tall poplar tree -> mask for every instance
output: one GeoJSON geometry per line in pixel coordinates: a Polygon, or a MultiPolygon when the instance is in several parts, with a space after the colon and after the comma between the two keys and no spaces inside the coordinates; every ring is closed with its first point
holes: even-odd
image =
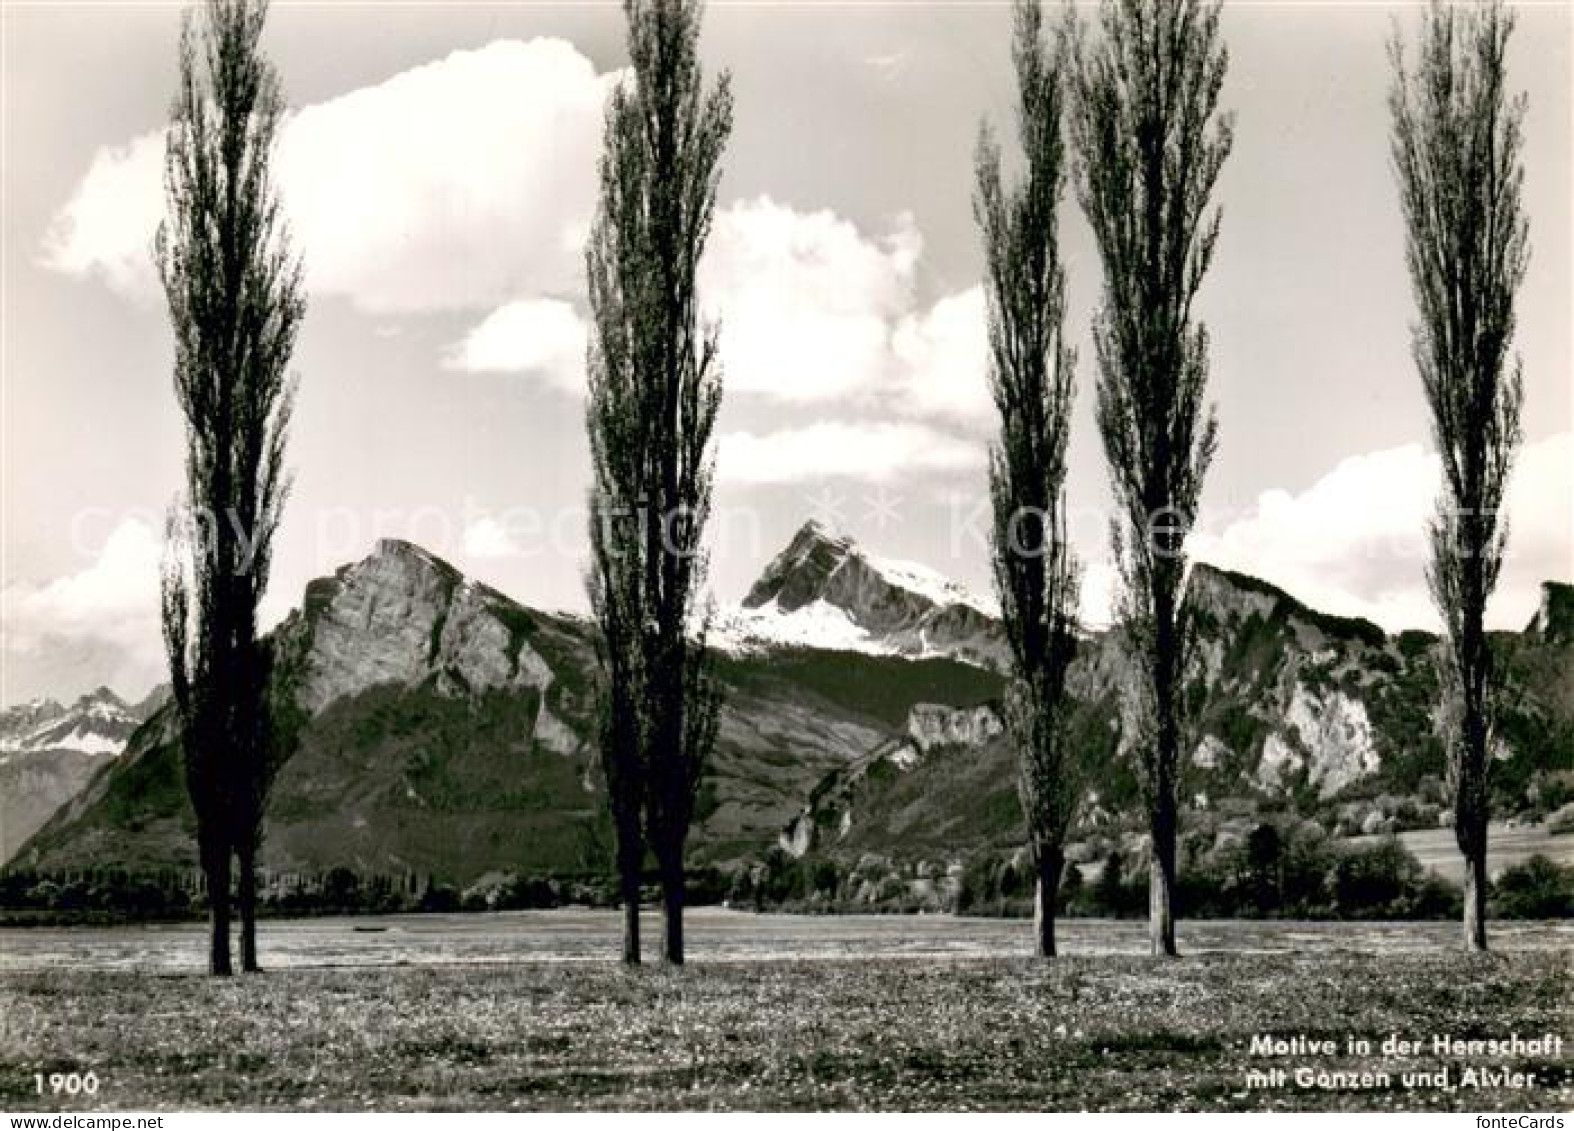
{"type": "Polygon", "coordinates": [[[1150,835],[1150,940],[1154,954],[1173,955],[1179,774],[1188,710],[1185,675],[1195,634],[1185,601],[1187,570],[1185,539],[1194,522],[1204,476],[1217,446],[1216,416],[1205,402],[1208,336],[1191,309],[1216,248],[1221,214],[1208,209],[1209,197],[1232,144],[1231,120],[1217,109],[1228,56],[1219,34],[1220,5],[1187,0],[1102,0],[1097,38],[1088,41],[1074,23],[1077,57],[1069,117],[1076,154],[1076,187],[1103,263],[1103,295],[1093,329],[1098,365],[1097,416],[1118,513],[1112,528],[1112,546],[1120,580],[1116,611],[1120,635],[1137,670],[1128,709],[1150,835]]]}
{"type": "Polygon", "coordinates": [[[1403,43],[1393,42],[1392,149],[1407,237],[1407,262],[1420,318],[1413,328],[1413,353],[1429,406],[1443,473],[1437,513],[1431,524],[1430,590],[1446,629],[1441,706],[1457,843],[1465,859],[1464,939],[1467,949],[1485,950],[1490,751],[1499,676],[1485,625],[1485,608],[1498,580],[1509,532],[1500,509],[1521,435],[1522,380],[1519,361],[1508,356],[1515,327],[1514,299],[1529,262],[1528,225],[1521,203],[1524,96],[1511,97],[1507,89],[1506,52],[1514,21],[1501,2],[1466,6],[1434,2],[1422,17],[1415,68],[1408,67],[1403,43]]]}
{"type": "Polygon", "coordinates": [[[708,612],[699,604],[706,570],[702,538],[710,507],[712,475],[711,437],[722,394],[716,327],[701,321],[696,272],[711,227],[723,149],[731,130],[732,104],[727,76],[706,90],[698,52],[701,5],[693,0],[625,0],[632,79],[614,91],[607,110],[599,205],[587,252],[590,304],[595,324],[589,354],[590,388],[587,416],[594,476],[590,502],[592,559],[588,588],[601,631],[602,707],[601,752],[616,836],[620,888],[625,910],[624,962],[639,962],[638,907],[640,873],[647,846],[656,859],[663,895],[663,959],[677,965],[684,960],[685,848],[701,777],[715,740],[719,700],[705,645],[708,612]]]}
{"type": "Polygon", "coordinates": [[[1065,180],[1062,111],[1061,57],[1047,45],[1040,0],[1019,0],[1014,9],[1013,57],[1019,88],[1018,126],[1026,169],[1019,186],[1003,186],[1000,149],[986,125],[977,149],[975,210],[985,251],[990,385],[1001,428],[990,454],[993,574],[1014,666],[1004,716],[1019,761],[1019,792],[1036,872],[1035,945],[1038,956],[1055,955],[1056,896],[1064,863],[1064,841],[1080,793],[1067,732],[1067,674],[1075,652],[1079,573],[1066,533],[1064,490],[1076,354],[1064,339],[1065,279],[1059,251],[1057,212],[1065,180]]]}
{"type": "Polygon", "coordinates": [[[238,860],[243,969],[255,970],[256,861],[273,764],[267,705],[268,655],[257,634],[257,608],[267,586],[272,544],[288,491],[285,453],[294,389],[286,371],[305,306],[299,261],[292,253],[271,174],[271,157],[284,106],[277,74],[259,46],[268,7],[262,0],[207,0],[198,19],[187,15],[182,28],[178,83],[166,148],[167,214],[154,245],[175,339],[174,385],[185,426],[185,493],[173,511],[162,586],[162,620],[188,789],[196,816],[199,850],[211,910],[210,973],[230,974],[231,863],[238,860]]]}

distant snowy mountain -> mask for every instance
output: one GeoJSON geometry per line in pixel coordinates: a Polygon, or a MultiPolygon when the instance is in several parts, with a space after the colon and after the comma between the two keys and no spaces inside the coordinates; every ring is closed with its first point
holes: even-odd
{"type": "Polygon", "coordinates": [[[0,752],[18,745],[23,738],[61,718],[67,709],[55,699],[35,698],[25,703],[19,704],[0,710],[0,752]]]}
{"type": "Polygon", "coordinates": [[[162,699],[157,691],[141,704],[131,705],[103,686],[66,706],[52,699],[37,699],[0,711],[0,861],[4,861],[66,801],[75,796],[99,768],[122,752],[134,730],[162,699]]]}
{"type": "Polygon", "coordinates": [[[0,762],[17,753],[50,750],[68,750],[91,755],[114,755],[120,753],[131,733],[145,715],[121,699],[107,687],[101,687],[66,706],[50,699],[38,699],[0,711],[0,762]]]}
{"type": "Polygon", "coordinates": [[[814,520],[807,522],[760,576],[740,606],[720,612],[713,628],[712,642],[735,653],[775,647],[806,647],[914,657],[947,656],[995,669],[1005,661],[1005,645],[993,603],[924,566],[873,556],[845,535],[836,535],[814,520]]]}

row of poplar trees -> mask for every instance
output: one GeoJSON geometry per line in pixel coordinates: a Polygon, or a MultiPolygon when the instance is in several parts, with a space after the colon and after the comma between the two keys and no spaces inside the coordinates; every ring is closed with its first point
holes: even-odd
{"type": "Polygon", "coordinates": [[[1084,789],[1068,728],[1072,704],[1068,679],[1078,642],[1079,565],[1067,539],[1064,493],[1076,356],[1065,336],[1065,273],[1057,234],[1058,210],[1069,169],[1103,264],[1103,294],[1092,328],[1097,362],[1097,419],[1117,508],[1110,539],[1118,570],[1117,631],[1135,672],[1126,689],[1126,740],[1137,764],[1150,832],[1150,935],[1154,953],[1174,955],[1178,784],[1186,737],[1186,676],[1193,635],[1186,595],[1185,541],[1216,444],[1215,412],[1205,401],[1208,339],[1191,308],[1217,246],[1220,217],[1207,203],[1231,145],[1231,120],[1217,108],[1228,57],[1219,34],[1220,6],[1173,0],[1117,0],[1101,7],[1098,38],[1090,38],[1072,13],[1051,43],[1038,0],[1019,0],[1015,7],[1013,55],[1019,84],[1018,120],[1024,172],[1015,188],[1003,186],[999,148],[987,126],[980,132],[975,209],[984,244],[991,387],[1001,424],[990,458],[994,574],[1014,667],[1004,718],[1019,755],[1019,790],[1036,870],[1035,943],[1041,957],[1055,954],[1056,895],[1064,864],[1064,842],[1084,789]]]}
{"type": "MultiPolygon", "coordinates": [[[[1220,218],[1207,203],[1231,145],[1230,119],[1217,108],[1227,63],[1218,5],[1179,0],[1104,0],[1094,36],[1072,16],[1051,36],[1037,0],[1018,0],[1013,28],[1022,176],[1007,186],[999,146],[986,126],[977,145],[975,210],[984,248],[990,383],[1001,425],[990,459],[994,572],[1014,664],[1004,714],[1020,755],[1020,791],[1038,875],[1036,949],[1054,954],[1055,893],[1082,785],[1067,729],[1080,571],[1066,535],[1064,489],[1076,356],[1067,341],[1057,214],[1069,175],[1103,261],[1103,296],[1094,320],[1098,421],[1118,510],[1110,536],[1121,579],[1117,630],[1136,671],[1125,712],[1149,818],[1152,947],[1173,955],[1178,778],[1195,704],[1186,698],[1193,635],[1184,551],[1218,430],[1205,396],[1208,340],[1192,306],[1216,247],[1220,218]]],[[[640,879],[653,858],[663,894],[662,959],[683,962],[684,851],[700,782],[717,734],[720,700],[706,645],[704,530],[712,494],[712,435],[722,393],[716,326],[701,317],[696,284],[733,117],[727,76],[707,87],[700,62],[698,0],[625,0],[632,77],[609,97],[596,216],[585,254],[592,332],[586,422],[593,462],[587,586],[599,627],[601,757],[617,846],[626,963],[640,961],[640,879]]],[[[289,483],[284,455],[295,388],[287,372],[305,306],[300,259],[293,252],[269,169],[284,106],[277,73],[260,49],[266,0],[206,0],[199,20],[185,20],[166,156],[167,215],[154,246],[175,336],[174,386],[186,426],[186,488],[172,509],[162,589],[163,621],[185,769],[211,905],[210,971],[231,973],[230,908],[239,904],[243,969],[255,969],[256,864],[277,745],[269,699],[270,650],[257,634],[257,612],[289,483]]],[[[1505,95],[1504,53],[1512,20],[1495,2],[1477,10],[1434,5],[1425,17],[1415,69],[1394,44],[1393,140],[1418,309],[1413,340],[1445,473],[1429,578],[1447,629],[1444,701],[1459,843],[1467,859],[1466,939],[1483,947],[1487,781],[1495,675],[1483,618],[1507,536],[1496,516],[1519,435],[1520,375],[1506,360],[1527,250],[1519,155],[1524,104],[1505,95]]]]}
{"type": "MultiPolygon", "coordinates": [[[[1179,777],[1194,740],[1194,609],[1188,601],[1186,542],[1217,441],[1216,411],[1205,401],[1209,336],[1192,308],[1220,238],[1220,212],[1208,202],[1232,144],[1232,118],[1218,107],[1229,56],[1220,36],[1221,5],[1181,0],[1103,0],[1093,38],[1071,11],[1057,35],[1047,35],[1039,0],[1017,0],[1013,25],[1022,175],[1012,188],[1002,182],[1000,149],[986,124],[977,148],[975,210],[984,249],[991,389],[1001,425],[990,457],[993,568],[1014,668],[1004,718],[1019,759],[1019,791],[1036,871],[1035,944],[1038,955],[1054,955],[1056,902],[1066,836],[1085,788],[1070,741],[1068,676],[1078,643],[1079,567],[1066,534],[1064,488],[1076,358],[1065,330],[1065,277],[1056,225],[1064,184],[1070,178],[1102,262],[1102,295],[1091,326],[1097,362],[1096,417],[1117,512],[1109,536],[1117,569],[1116,634],[1131,667],[1122,716],[1149,823],[1150,948],[1174,956],[1179,777]]],[[[1506,551],[1507,526],[1499,513],[1520,435],[1522,384],[1518,361],[1509,364],[1514,298],[1528,263],[1527,223],[1521,206],[1523,98],[1507,94],[1505,55],[1514,20],[1501,3],[1451,4],[1436,0],[1423,15],[1416,61],[1396,37],[1392,44],[1392,153],[1407,236],[1407,262],[1419,314],[1411,335],[1443,469],[1427,579],[1445,627],[1440,712],[1458,844],[1465,859],[1464,944],[1484,950],[1488,800],[1496,671],[1483,617],[1506,551]]]]}
{"type": "MultiPolygon", "coordinates": [[[[639,890],[647,854],[655,859],[663,893],[663,959],[683,962],[684,853],[702,770],[716,738],[719,702],[705,644],[709,610],[700,604],[707,564],[701,546],[712,482],[711,436],[722,396],[716,330],[700,317],[695,279],[714,210],[721,155],[732,126],[727,78],[705,89],[698,53],[700,7],[692,0],[629,0],[625,5],[632,76],[608,100],[597,215],[585,255],[594,329],[588,359],[587,427],[593,460],[588,588],[599,626],[598,655],[604,677],[599,739],[614,828],[625,921],[624,960],[639,962],[639,890]]],[[[268,792],[279,761],[278,713],[269,702],[271,652],[257,632],[257,613],[289,484],[284,458],[295,389],[287,370],[305,307],[301,259],[293,252],[270,167],[284,106],[277,72],[260,48],[267,0],[205,0],[199,17],[184,19],[165,165],[167,215],[153,248],[175,334],[174,386],[185,425],[185,490],[171,509],[162,582],[162,619],[185,771],[210,904],[210,972],[231,974],[231,911],[239,905],[242,969],[258,969],[255,935],[257,862],[268,792]]]]}

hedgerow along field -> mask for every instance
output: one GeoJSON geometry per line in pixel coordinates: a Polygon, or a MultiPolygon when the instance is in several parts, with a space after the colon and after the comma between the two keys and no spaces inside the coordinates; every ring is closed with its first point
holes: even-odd
{"type": "Polygon", "coordinates": [[[1069,923],[1066,956],[1046,964],[1024,958],[1027,924],[934,916],[814,918],[695,912],[689,968],[625,971],[609,960],[616,926],[611,914],[569,912],[264,923],[263,948],[275,967],[258,976],[219,981],[200,975],[201,927],[6,932],[0,938],[0,999],[6,1019],[0,1066],[0,1108],[21,1109],[285,1108],[315,1110],[647,1108],[800,1109],[1223,1109],[1566,1110],[1574,1098],[1567,1057],[1433,1057],[1385,1061],[1378,1048],[1386,1035],[1473,1037],[1569,1033],[1571,924],[1505,924],[1494,955],[1456,953],[1457,924],[1182,923],[1182,959],[1161,962],[1142,955],[1143,923],[1069,923]],[[1390,1086],[1248,1088],[1246,1070],[1279,1066],[1332,1073],[1390,1072],[1390,1086]],[[1404,1087],[1399,1072],[1449,1069],[1455,1082],[1469,1063],[1536,1076],[1533,1087],[1404,1087]],[[1372,1040],[1373,1054],[1263,1058],[1250,1053],[1255,1035],[1343,1042],[1348,1035],[1372,1040]],[[96,1095],[37,1096],[37,1078],[93,1072],[96,1095]]]}

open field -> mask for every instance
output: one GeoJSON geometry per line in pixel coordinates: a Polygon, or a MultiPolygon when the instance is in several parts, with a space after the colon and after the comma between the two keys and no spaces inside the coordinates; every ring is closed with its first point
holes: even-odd
{"type": "Polygon", "coordinates": [[[0,1107],[140,1109],[197,1106],[333,1109],[616,1108],[1317,1108],[1566,1110],[1574,1099],[1567,1049],[1496,1055],[1433,1055],[1430,1038],[1571,1035],[1573,924],[1506,924],[1494,936],[1501,953],[1476,959],[1455,952],[1453,924],[1182,924],[1183,959],[1159,963],[1141,956],[1142,923],[1071,923],[1063,936],[1071,956],[1046,965],[1015,957],[1027,942],[1027,924],[937,917],[807,919],[701,910],[692,915],[692,964],[684,971],[625,971],[611,963],[614,916],[580,911],[263,924],[265,975],[220,981],[190,974],[201,954],[198,927],[0,932],[0,1006],[5,1018],[0,1059],[0,1107]],[[1376,1086],[1247,1088],[1247,1069],[1387,1070],[1376,1086]],[[93,1070],[101,1084],[96,1098],[37,1098],[32,1074],[93,1070]],[[1257,1034],[1337,1040],[1342,1051],[1279,1057],[1250,1055],[1257,1034]],[[1467,1066],[1536,1073],[1527,1088],[1457,1086],[1467,1066]],[[1383,1061],[1379,1042],[1393,1032],[1426,1042],[1417,1059],[1383,1061]],[[1448,1066],[1456,1090],[1404,1084],[1400,1072],[1448,1066]],[[1371,1055],[1342,1052],[1346,1035],[1372,1039],[1371,1055]]]}
{"type": "MultiPolygon", "coordinates": [[[[1494,878],[1505,869],[1522,863],[1534,855],[1543,855],[1562,865],[1574,867],[1574,832],[1554,833],[1544,824],[1520,825],[1493,823],[1489,829],[1488,852],[1488,871],[1494,878]]],[[[1463,862],[1452,827],[1408,831],[1397,834],[1398,838],[1425,868],[1456,884],[1463,882],[1463,862]]],[[[1350,843],[1373,843],[1381,837],[1355,837],[1350,843]]]]}
{"type": "MultiPolygon", "coordinates": [[[[617,954],[619,922],[614,912],[567,908],[549,911],[337,917],[261,921],[258,943],[265,966],[274,969],[424,965],[601,962],[617,954]]],[[[691,908],[686,919],[690,960],[699,964],[827,958],[1001,957],[1024,953],[1031,948],[1031,924],[1024,920],[922,915],[759,915],[713,907],[691,908]]],[[[198,923],[91,927],[0,929],[0,973],[54,969],[171,973],[189,973],[205,967],[206,926],[198,923]]],[[[1456,950],[1461,931],[1456,923],[1180,921],[1179,944],[1184,953],[1316,953],[1336,949],[1381,953],[1456,950]]],[[[1058,930],[1062,950],[1069,954],[1146,955],[1148,948],[1145,920],[1062,920],[1058,930]]],[[[1503,951],[1557,950],[1574,954],[1574,923],[1505,922],[1492,924],[1492,944],[1503,951]]],[[[642,929],[653,953],[660,921],[647,912],[642,929]]]]}

